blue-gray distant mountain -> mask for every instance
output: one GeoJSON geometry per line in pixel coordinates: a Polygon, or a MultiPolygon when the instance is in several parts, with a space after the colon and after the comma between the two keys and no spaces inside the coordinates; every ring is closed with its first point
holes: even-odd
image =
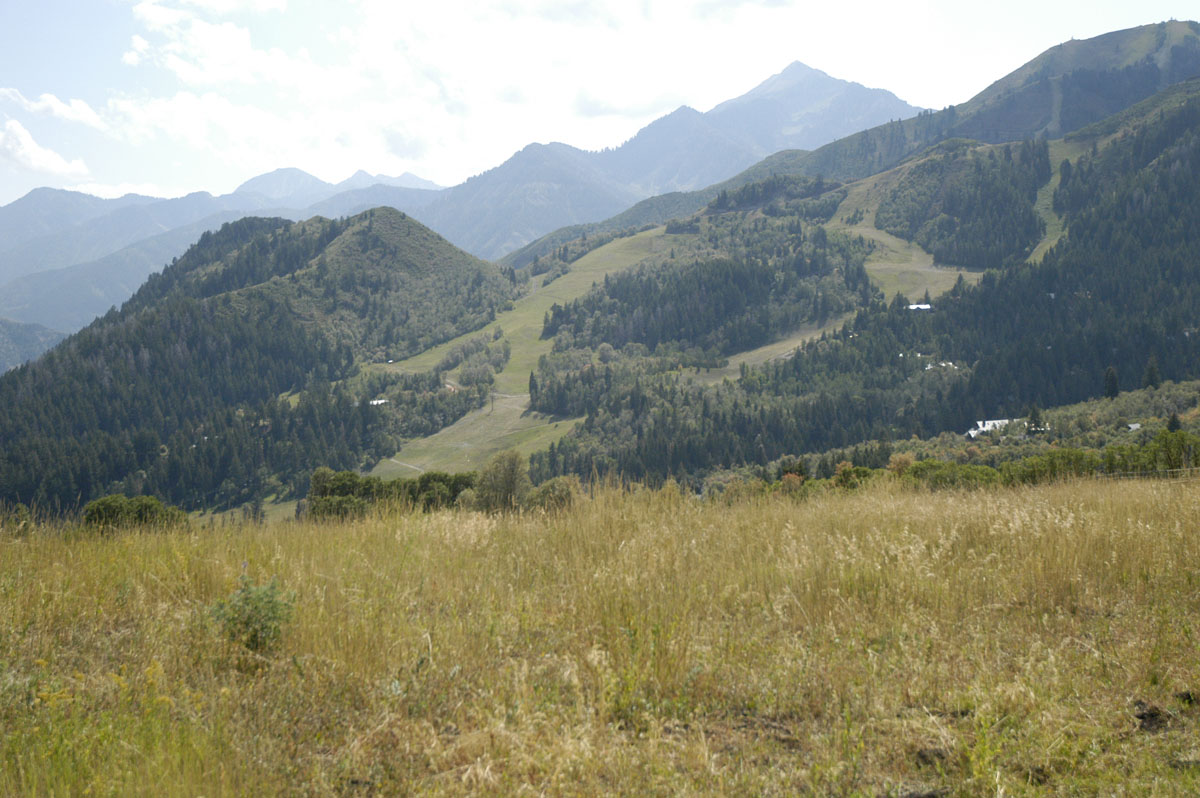
{"type": "Polygon", "coordinates": [[[146,281],[147,277],[163,268],[207,231],[217,229],[224,223],[245,217],[245,211],[225,211],[142,240],[96,260],[18,277],[0,287],[0,316],[20,322],[34,322],[68,333],[77,331],[113,307],[119,307],[146,281]]]}
{"type": "Polygon", "coordinates": [[[26,324],[0,318],[0,374],[36,357],[56,344],[64,338],[63,334],[36,324],[26,324]]]}
{"type": "Polygon", "coordinates": [[[126,207],[159,202],[157,198],[129,194],[118,199],[104,199],[79,192],[48,188],[37,188],[20,198],[0,208],[0,252],[11,249],[44,236],[57,233],[66,227],[80,224],[126,207]]]}
{"type": "Polygon", "coordinates": [[[780,149],[816,147],[863,128],[916,115],[921,109],[907,104],[888,91],[839,80],[797,62],[744,95],[721,104],[705,114],[684,106],[648,125],[620,147],[589,153],[558,143],[524,149],[502,165],[448,190],[423,211],[407,210],[459,246],[481,257],[497,258],[559,227],[602,220],[645,198],[676,191],[692,191],[729,178],[780,149]]]}
{"type": "Polygon", "coordinates": [[[704,115],[714,127],[755,150],[760,158],[785,149],[811,150],[843,137],[886,121],[906,119],[916,115],[921,109],[908,104],[890,92],[836,79],[819,70],[795,61],[779,74],[773,76],[746,94],[720,104],[704,115]]]}
{"type": "MultiPolygon", "coordinates": [[[[78,214],[84,221],[28,240],[7,251],[0,251],[0,277],[12,278],[0,283],[0,316],[23,322],[36,323],[69,333],[78,330],[113,307],[119,307],[152,274],[186,250],[202,234],[254,212],[298,221],[317,215],[333,218],[354,215],[378,206],[421,208],[437,196],[437,191],[375,184],[365,188],[340,191],[325,183],[334,194],[310,206],[275,207],[272,203],[301,200],[312,184],[299,179],[300,193],[272,199],[254,191],[214,197],[203,192],[174,200],[137,199],[145,202],[130,203],[130,199],[104,200],[75,192],[39,188],[40,202],[87,209],[90,215],[78,214]],[[95,215],[106,206],[107,214],[95,215]]],[[[0,223],[13,205],[24,215],[28,204],[21,200],[0,210],[0,223]]]]}
{"type": "Polygon", "coordinates": [[[216,198],[204,191],[173,199],[125,198],[88,203],[96,198],[74,192],[48,189],[40,189],[0,209],[0,229],[16,224],[27,212],[27,201],[34,193],[40,193],[39,202],[90,208],[86,214],[47,217],[58,224],[44,223],[37,236],[22,235],[0,236],[0,284],[24,275],[53,270],[97,259],[142,240],[225,211],[260,212],[271,207],[271,201],[258,195],[228,195],[216,198]]]}
{"type": "Polygon", "coordinates": [[[233,196],[257,196],[278,207],[303,208],[322,202],[343,192],[363,189],[378,186],[434,192],[440,190],[440,186],[406,172],[401,177],[375,176],[361,169],[350,177],[336,184],[326,182],[302,170],[294,168],[282,168],[247,180],[233,192],[233,196]]]}
{"type": "Polygon", "coordinates": [[[444,188],[433,182],[407,172],[397,177],[391,177],[383,175],[373,175],[363,170],[359,170],[353,175],[337,184],[336,188],[341,191],[371,187],[377,185],[400,188],[434,191],[444,188]]]}
{"type": "Polygon", "coordinates": [[[415,218],[445,236],[449,241],[479,257],[494,258],[516,248],[550,230],[579,221],[604,218],[636,202],[643,194],[603,168],[596,153],[587,152],[559,143],[529,145],[501,165],[443,192],[425,208],[405,208],[415,218]]]}

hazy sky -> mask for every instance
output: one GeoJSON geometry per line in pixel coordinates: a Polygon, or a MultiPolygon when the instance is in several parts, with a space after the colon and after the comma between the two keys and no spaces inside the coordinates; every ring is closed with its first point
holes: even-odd
{"type": "Polygon", "coordinates": [[[1061,41],[1164,20],[1200,17],[1197,0],[1015,0],[1001,5],[942,0],[795,3],[784,0],[704,0],[692,3],[622,0],[604,2],[409,0],[0,0],[0,205],[44,184],[113,196],[129,191],[168,196],[200,189],[223,194],[254,175],[292,165],[335,183],[358,169],[395,176],[407,171],[448,186],[497,165],[529,142],[562,141],[588,150],[618,145],[655,118],[685,103],[701,111],[743,93],[796,60],[843,79],[891,90],[911,104],[936,108],[964,101],[1003,75],[1061,41]]]}

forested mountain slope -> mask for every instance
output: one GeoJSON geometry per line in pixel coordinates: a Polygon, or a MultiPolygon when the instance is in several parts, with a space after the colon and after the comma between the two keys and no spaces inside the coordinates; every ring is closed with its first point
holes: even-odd
{"type": "Polygon", "coordinates": [[[381,209],[340,221],[314,219],[297,225],[280,219],[247,218],[205,235],[177,262],[149,280],[122,309],[106,315],[41,358],[0,377],[0,441],[0,499],[68,508],[112,490],[152,493],[189,507],[227,506],[271,493],[303,490],[309,471],[320,463],[353,468],[395,451],[402,436],[427,433],[483,401],[478,390],[447,391],[438,372],[338,383],[354,376],[363,361],[407,355],[485,324],[510,301],[511,283],[497,268],[456,249],[424,227],[394,210],[381,209]],[[377,396],[389,402],[369,404],[377,396]]]}
{"type": "MultiPolygon", "coordinates": [[[[730,190],[773,175],[807,174],[849,182],[887,171],[938,143],[958,138],[994,143],[1055,138],[1106,118],[1170,86],[1200,74],[1200,23],[1174,21],[1105,34],[1097,38],[1060,44],[995,83],[961,106],[900,118],[848,135],[812,151],[781,150],[719,184],[647,198],[607,220],[571,226],[551,232],[504,257],[504,262],[517,268],[585,234],[590,236],[665,222],[700,210],[722,190],[730,190]]],[[[749,94],[716,107],[709,116],[729,107],[754,105],[755,91],[769,91],[770,81],[749,94]]],[[[915,213],[924,213],[933,199],[928,197],[915,213]]],[[[1027,238],[1029,234],[1012,231],[1010,238],[1027,238]]]]}
{"type": "Polygon", "coordinates": [[[995,143],[1042,137],[1056,138],[1108,117],[1172,85],[1200,75],[1200,22],[1172,21],[1109,33],[1095,38],[1060,44],[989,87],[966,103],[865,130],[815,150],[805,159],[805,173],[847,181],[878,173],[943,139],[960,137],[995,143]]]}
{"type": "Polygon", "coordinates": [[[766,461],[788,453],[822,450],[855,442],[966,429],[978,418],[1019,416],[1032,404],[1050,407],[1102,394],[1106,370],[1112,367],[1121,387],[1135,387],[1152,358],[1165,379],[1200,377],[1200,336],[1195,321],[1200,315],[1200,86],[1191,86],[1191,96],[1181,100],[1181,91],[1168,92],[1161,107],[1094,154],[1085,154],[1067,167],[1054,200],[1066,215],[1069,234],[1036,265],[1009,264],[1005,271],[989,271],[977,287],[963,285],[933,301],[932,311],[912,310],[904,299],[871,305],[839,333],[803,347],[793,358],[746,371],[739,383],[708,388],[673,375],[642,374],[625,380],[597,378],[586,369],[539,372],[537,380],[565,385],[564,394],[584,395],[589,414],[582,427],[534,460],[537,475],[614,470],[632,477],[687,476],[711,467],[766,461]]]}

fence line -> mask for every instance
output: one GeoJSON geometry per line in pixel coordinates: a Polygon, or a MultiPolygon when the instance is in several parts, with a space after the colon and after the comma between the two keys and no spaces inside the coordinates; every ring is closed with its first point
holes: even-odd
{"type": "Polygon", "coordinates": [[[1108,480],[1156,479],[1161,481],[1178,482],[1185,482],[1200,479],[1200,467],[1183,468],[1153,471],[1137,471],[1106,473],[1099,473],[1095,475],[1097,479],[1108,480]]]}

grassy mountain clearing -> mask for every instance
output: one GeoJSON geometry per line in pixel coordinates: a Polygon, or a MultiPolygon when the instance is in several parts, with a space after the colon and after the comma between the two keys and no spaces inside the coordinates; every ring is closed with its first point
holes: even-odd
{"type": "Polygon", "coordinates": [[[551,794],[991,794],[1095,793],[1120,785],[1132,792],[1187,796],[1197,791],[1200,675],[1189,625],[1200,568],[1195,485],[1148,481],[1121,485],[1081,482],[1033,488],[927,493],[887,483],[794,501],[782,495],[711,502],[689,499],[670,486],[659,491],[603,489],[563,513],[490,517],[453,511],[377,517],[351,523],[241,525],[184,535],[149,530],[92,536],[64,526],[0,535],[0,610],[10,621],[1,629],[0,792],[7,794],[338,794],[503,795],[530,789],[551,794]],[[235,599],[245,608],[232,631],[281,628],[277,642],[251,653],[222,626],[235,599]]]}

